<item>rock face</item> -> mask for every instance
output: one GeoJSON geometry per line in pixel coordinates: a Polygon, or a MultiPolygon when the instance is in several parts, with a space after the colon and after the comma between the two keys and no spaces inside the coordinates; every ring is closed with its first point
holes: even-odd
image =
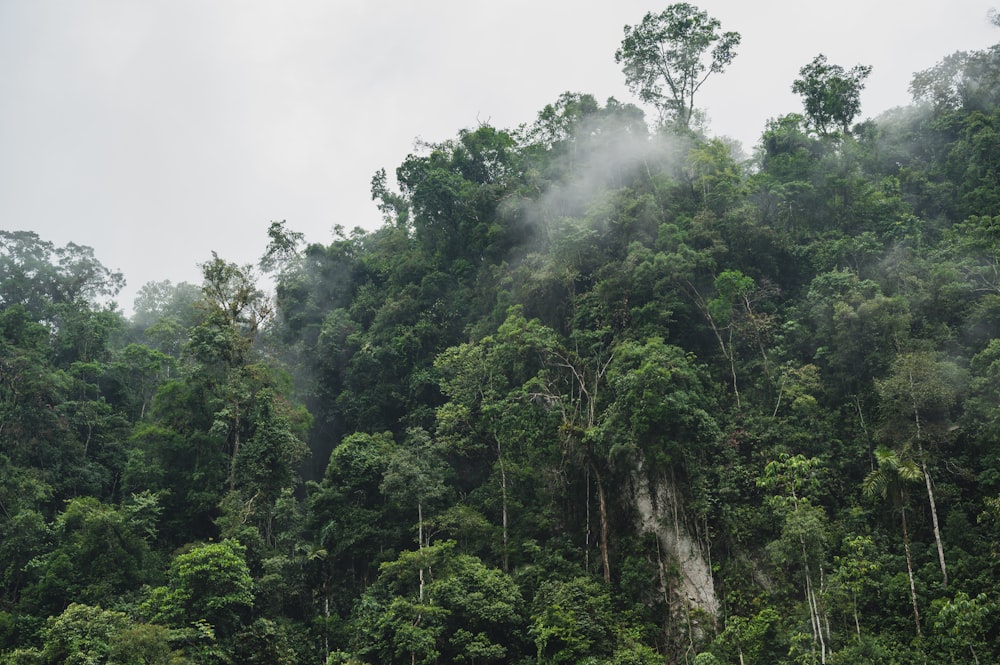
{"type": "Polygon", "coordinates": [[[719,607],[710,566],[700,543],[693,537],[685,523],[681,498],[674,484],[666,477],[658,477],[651,483],[645,472],[641,469],[633,476],[635,505],[638,515],[640,533],[655,534],[666,557],[661,563],[661,580],[667,580],[667,568],[673,564],[677,572],[676,580],[672,585],[672,604],[676,612],[689,619],[693,613],[704,613],[711,622],[718,616],[719,607]]]}

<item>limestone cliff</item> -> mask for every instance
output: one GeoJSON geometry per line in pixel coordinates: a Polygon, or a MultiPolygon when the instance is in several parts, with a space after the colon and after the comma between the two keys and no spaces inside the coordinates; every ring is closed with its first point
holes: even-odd
{"type": "Polygon", "coordinates": [[[719,602],[715,592],[713,578],[707,556],[698,540],[692,536],[685,520],[682,500],[676,487],[670,479],[661,475],[656,476],[651,480],[646,472],[640,468],[633,477],[634,503],[638,516],[640,533],[655,533],[665,558],[660,562],[661,580],[665,587],[664,592],[673,595],[670,601],[676,612],[686,617],[696,616],[701,612],[714,622],[719,610],[719,602]],[[676,567],[676,579],[669,580],[667,569],[672,565],[676,567]]]}

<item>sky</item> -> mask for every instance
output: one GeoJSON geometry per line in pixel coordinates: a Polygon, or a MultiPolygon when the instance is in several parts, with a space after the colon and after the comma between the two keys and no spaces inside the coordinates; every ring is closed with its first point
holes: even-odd
{"type": "MultiPolygon", "coordinates": [[[[128,285],[116,300],[129,313],[137,289],[149,281],[200,282],[199,264],[217,255],[240,264],[254,263],[266,248],[269,222],[282,220],[310,242],[330,243],[334,227],[374,229],[382,222],[369,193],[372,175],[382,167],[391,174],[420,141],[441,142],[484,122],[505,130],[533,122],[540,110],[567,90],[635,103],[613,58],[626,26],[668,6],[640,0],[582,3],[577,0],[271,0],[0,0],[0,229],[33,231],[60,247],[70,242],[92,247],[104,266],[124,272],[128,285]]],[[[737,57],[725,73],[712,76],[694,99],[708,114],[708,134],[736,139],[751,152],[768,119],[801,110],[801,100],[789,90],[801,67],[823,52],[833,64],[874,66],[861,102],[864,118],[909,103],[909,78],[955,51],[984,49],[1000,41],[1000,29],[988,22],[989,0],[939,0],[701,0],[697,5],[743,37],[737,57]]]]}

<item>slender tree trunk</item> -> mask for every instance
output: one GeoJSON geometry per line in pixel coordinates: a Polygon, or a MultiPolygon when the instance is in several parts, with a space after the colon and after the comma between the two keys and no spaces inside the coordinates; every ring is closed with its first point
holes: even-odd
{"type": "Polygon", "coordinates": [[[946,589],[948,585],[948,576],[943,548],[943,544],[940,532],[938,517],[931,478],[925,462],[924,463],[922,446],[917,445],[921,456],[921,466],[926,486],[931,511],[933,531],[935,537],[940,568],[942,573],[943,585],[946,589]]]}
{"type": "Polygon", "coordinates": [[[857,639],[860,644],[861,638],[861,631],[857,603],[857,596],[852,591],[852,608],[853,616],[855,624],[857,639]]]}
{"type": "MultiPolygon", "coordinates": [[[[938,518],[931,479],[926,463],[926,458],[922,444],[922,432],[920,415],[918,406],[914,398],[912,402],[913,413],[916,429],[916,438],[921,468],[925,481],[932,518],[933,532],[935,537],[940,567],[942,572],[943,586],[948,587],[948,578],[942,540],[940,533],[938,518]]],[[[911,372],[909,378],[912,396],[915,390],[915,381],[911,372]]]]}
{"type": "Polygon", "coordinates": [[[233,433],[232,456],[230,463],[229,488],[231,491],[235,489],[235,474],[236,462],[240,449],[241,444],[240,437],[240,421],[239,400],[234,400],[234,420],[233,433]]]}
{"type": "Polygon", "coordinates": [[[508,508],[507,485],[507,480],[504,463],[499,441],[497,443],[498,457],[501,479],[502,507],[502,568],[505,573],[509,571],[509,552],[508,529],[508,508]]]}
{"type": "Polygon", "coordinates": [[[328,628],[329,624],[330,610],[330,602],[329,595],[326,589],[326,585],[324,582],[324,617],[326,620],[324,624],[324,653],[329,660],[330,650],[328,628]]]}
{"type": "Polygon", "coordinates": [[[732,329],[729,327],[729,345],[722,335],[722,330],[717,326],[706,301],[690,281],[686,281],[689,290],[696,305],[708,322],[724,356],[728,361],[730,368],[733,389],[738,411],[742,411],[741,400],[738,387],[738,382],[735,364],[735,354],[732,349],[732,329]]]}
{"type": "Polygon", "coordinates": [[[604,577],[606,583],[610,584],[611,580],[611,572],[608,549],[608,519],[605,493],[601,476],[596,467],[592,465],[597,487],[600,516],[600,547],[604,577]]]}
{"type": "MultiPolygon", "coordinates": [[[[854,403],[862,430],[864,433],[866,442],[870,448],[871,439],[865,421],[863,412],[858,395],[854,394],[854,403]]],[[[875,469],[874,459],[869,455],[870,467],[870,472],[875,469]]]]}
{"type": "Polygon", "coordinates": [[[591,542],[591,510],[590,481],[591,465],[586,466],[585,491],[585,546],[584,550],[585,562],[585,570],[589,571],[589,561],[591,542]]]}
{"type": "Polygon", "coordinates": [[[92,425],[88,422],[87,429],[87,434],[86,439],[84,443],[83,456],[84,460],[86,458],[88,453],[89,445],[92,435],[92,425]]]}
{"type": "Polygon", "coordinates": [[[804,538],[800,536],[800,542],[804,559],[805,577],[805,584],[806,598],[810,613],[810,617],[813,633],[814,643],[818,643],[820,648],[821,662],[825,665],[826,661],[826,647],[820,608],[812,583],[810,567],[808,563],[808,556],[804,538]]]}
{"type": "MultiPolygon", "coordinates": [[[[423,550],[423,530],[422,507],[422,503],[418,500],[418,550],[423,550]]],[[[424,600],[424,587],[425,585],[423,564],[421,563],[418,574],[419,576],[419,599],[422,604],[424,600]]]]}
{"type": "Polygon", "coordinates": [[[733,389],[738,411],[742,411],[741,400],[738,385],[737,374],[735,364],[735,353],[733,349],[732,330],[730,326],[729,335],[729,345],[721,343],[721,336],[720,341],[724,354],[729,363],[731,374],[733,389]]]}
{"type": "Polygon", "coordinates": [[[908,532],[905,514],[905,507],[901,512],[904,547],[913,609],[917,636],[921,637],[922,633],[920,623],[920,618],[916,593],[912,562],[909,544],[908,532]]]}

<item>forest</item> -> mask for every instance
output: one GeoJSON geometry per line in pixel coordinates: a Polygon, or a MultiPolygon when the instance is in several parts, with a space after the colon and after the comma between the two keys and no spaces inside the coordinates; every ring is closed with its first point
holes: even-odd
{"type": "Polygon", "coordinates": [[[0,230],[0,661],[15,664],[487,664],[684,665],[1000,663],[1000,339],[1000,47],[949,54],[911,79],[912,104],[863,121],[859,99],[871,67],[837,65],[818,54],[789,85],[803,108],[777,110],[748,156],[730,140],[713,136],[694,100],[703,82],[722,87],[741,40],[695,6],[680,2],[627,28],[616,59],[640,105],[568,91],[515,129],[478,124],[440,142],[422,144],[394,170],[373,174],[370,194],[384,221],[377,230],[334,228],[330,243],[309,243],[284,221],[270,222],[260,262],[243,266],[213,252],[201,263],[202,283],[151,282],[141,288],[130,317],[114,302],[125,276],[102,265],[86,245],[57,245],[31,231],[0,230]]]}

